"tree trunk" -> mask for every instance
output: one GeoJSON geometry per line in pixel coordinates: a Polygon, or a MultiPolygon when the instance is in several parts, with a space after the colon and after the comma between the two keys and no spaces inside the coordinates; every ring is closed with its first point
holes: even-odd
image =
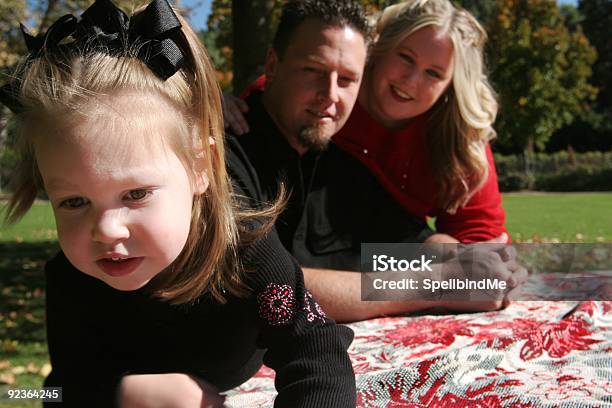
{"type": "Polygon", "coordinates": [[[530,136],[527,141],[526,145],[523,152],[524,166],[524,170],[527,177],[527,190],[534,190],[536,186],[535,185],[534,162],[534,140],[533,136],[530,136]]]}
{"type": "MultiPolygon", "coordinates": [[[[8,119],[9,111],[4,105],[0,105],[0,160],[5,152],[6,146],[8,139],[8,134],[7,123],[8,119]]],[[[6,169],[0,168],[0,192],[2,192],[4,188],[4,181],[2,175],[6,172],[2,171],[6,169]]],[[[0,167],[2,163],[1,160],[0,163],[0,167]]]]}
{"type": "Polygon", "coordinates": [[[233,78],[232,82],[234,93],[239,93],[253,80],[263,72],[263,65],[265,61],[265,55],[271,39],[270,30],[271,18],[274,2],[270,0],[232,0],[233,49],[233,78]]]}
{"type": "Polygon", "coordinates": [[[58,0],[49,0],[47,4],[47,6],[39,24],[38,33],[40,33],[47,29],[50,25],[50,22],[51,16],[58,3],[58,0]]]}

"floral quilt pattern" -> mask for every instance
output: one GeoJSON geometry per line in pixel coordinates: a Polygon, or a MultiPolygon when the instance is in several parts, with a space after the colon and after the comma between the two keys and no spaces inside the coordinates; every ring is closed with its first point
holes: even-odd
{"type": "MultiPolygon", "coordinates": [[[[381,318],[350,324],[355,333],[355,339],[349,350],[356,376],[358,407],[507,407],[512,408],[535,407],[612,407],[612,301],[515,301],[502,311],[439,316],[433,315],[381,318]]],[[[226,407],[272,407],[275,394],[273,370],[263,366],[254,378],[227,393],[226,407]]]]}

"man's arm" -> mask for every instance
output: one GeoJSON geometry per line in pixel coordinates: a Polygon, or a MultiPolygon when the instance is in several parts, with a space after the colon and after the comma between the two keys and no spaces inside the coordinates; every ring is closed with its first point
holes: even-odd
{"type": "MultiPolygon", "coordinates": [[[[406,300],[396,301],[361,301],[361,273],[357,272],[325,269],[303,268],[306,287],[311,291],[314,297],[327,313],[338,322],[345,323],[390,315],[407,314],[435,307],[461,311],[481,311],[496,310],[507,304],[503,299],[481,300],[477,301],[455,300],[451,297],[434,300],[427,300],[427,294],[417,290],[402,292],[406,300]]],[[[474,258],[468,272],[461,264],[464,254],[459,255],[441,264],[433,265],[434,270],[441,270],[431,275],[458,278],[465,277],[466,272],[477,276],[496,277],[508,282],[508,287],[515,287],[527,279],[527,271],[520,265],[516,263],[516,252],[506,245],[507,236],[503,233],[501,236],[489,241],[482,246],[479,256],[474,258]]],[[[442,234],[440,234],[441,241],[446,243],[442,234]]],[[[421,279],[430,276],[422,273],[421,279]]],[[[467,254],[467,259],[472,259],[473,255],[467,254]]]]}
{"type": "Polygon", "coordinates": [[[414,312],[443,305],[441,301],[429,301],[421,299],[415,294],[413,300],[399,301],[361,301],[361,273],[357,272],[323,269],[303,268],[306,287],[310,290],[314,297],[330,317],[340,323],[354,322],[387,315],[395,315],[414,312]]]}

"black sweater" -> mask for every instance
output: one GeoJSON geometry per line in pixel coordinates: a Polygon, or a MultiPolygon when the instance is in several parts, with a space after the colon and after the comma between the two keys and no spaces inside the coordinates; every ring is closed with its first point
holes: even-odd
{"type": "Polygon", "coordinates": [[[179,372],[196,376],[223,390],[238,386],[252,376],[263,362],[276,371],[277,407],[354,407],[356,395],[354,374],[346,351],[352,339],[352,332],[349,328],[337,325],[325,316],[304,286],[303,275],[296,261],[283,249],[274,230],[264,238],[241,250],[243,263],[251,270],[245,273],[245,282],[252,292],[244,299],[229,297],[227,304],[220,304],[206,295],[193,304],[185,306],[172,306],[149,296],[146,288],[131,292],[121,292],[79,271],[60,253],[46,265],[47,297],[47,334],[52,370],[44,386],[62,386],[64,406],[91,407],[95,406],[108,407],[116,405],[117,386],[122,376],[131,373],[162,373],[179,372]]]}

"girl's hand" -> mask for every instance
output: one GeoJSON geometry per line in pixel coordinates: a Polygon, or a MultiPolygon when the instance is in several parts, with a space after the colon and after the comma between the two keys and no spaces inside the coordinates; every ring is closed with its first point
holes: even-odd
{"type": "Polygon", "coordinates": [[[154,374],[126,375],[121,381],[119,393],[119,405],[123,408],[190,408],[213,408],[222,407],[225,397],[220,395],[213,386],[201,380],[197,380],[185,374],[179,373],[170,373],[168,374],[154,374]]]}
{"type": "Polygon", "coordinates": [[[223,113],[225,128],[229,128],[238,136],[249,132],[249,127],[243,114],[249,110],[248,106],[242,99],[227,93],[223,93],[222,98],[223,113]]]}

